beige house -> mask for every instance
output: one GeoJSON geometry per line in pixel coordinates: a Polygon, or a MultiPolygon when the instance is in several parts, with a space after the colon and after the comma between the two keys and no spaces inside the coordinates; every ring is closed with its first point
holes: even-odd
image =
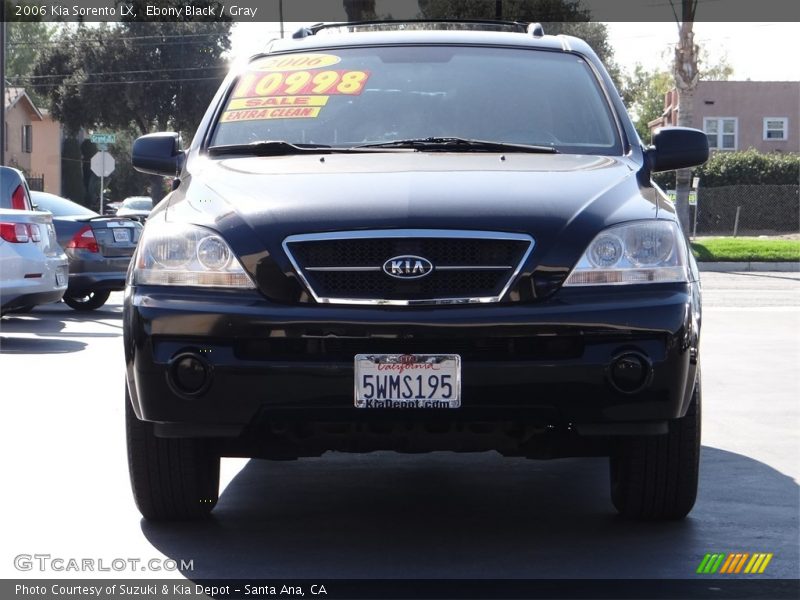
{"type": "MultiPolygon", "coordinates": [[[[737,151],[753,148],[760,152],[800,152],[800,82],[734,81],[700,81],[694,96],[694,112],[692,126],[706,132],[711,150],[737,151]]],[[[673,89],[665,95],[665,109],[662,116],[648,124],[651,131],[659,127],[678,124],[679,107],[677,90],[673,89]]]]}
{"type": "Polygon", "coordinates": [[[42,187],[44,191],[60,195],[61,181],[61,125],[50,116],[47,111],[37,108],[23,88],[7,86],[4,107],[5,131],[5,164],[23,170],[28,178],[32,188],[42,187]]]}

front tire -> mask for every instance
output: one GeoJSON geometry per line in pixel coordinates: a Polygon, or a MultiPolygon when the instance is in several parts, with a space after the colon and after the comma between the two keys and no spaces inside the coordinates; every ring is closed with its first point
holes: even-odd
{"type": "Polygon", "coordinates": [[[699,373],[690,405],[685,417],[670,421],[667,435],[622,437],[616,439],[610,460],[611,493],[612,501],[619,513],[625,517],[643,520],[674,520],[684,518],[691,510],[695,503],[698,485],[701,427],[701,387],[699,373]]]}
{"type": "Polygon", "coordinates": [[[129,394],[126,385],[125,406],[128,460],[131,485],[136,505],[145,519],[162,521],[175,520],[193,520],[207,518],[218,501],[220,465],[220,456],[214,451],[211,440],[171,438],[159,438],[154,433],[152,423],[139,420],[133,410],[129,394]]]}
{"type": "Polygon", "coordinates": [[[63,300],[68,306],[77,311],[88,311],[97,309],[104,305],[110,296],[110,291],[91,291],[86,294],[78,296],[72,296],[64,295],[63,300]]]}

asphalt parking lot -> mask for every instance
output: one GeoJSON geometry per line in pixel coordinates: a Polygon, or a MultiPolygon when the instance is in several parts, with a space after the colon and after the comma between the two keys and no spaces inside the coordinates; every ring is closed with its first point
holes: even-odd
{"type": "MultiPolygon", "coordinates": [[[[800,578],[800,487],[800,273],[703,274],[704,308],[701,352],[704,388],[703,453],[699,499],[693,512],[683,522],[652,524],[628,522],[617,517],[610,502],[606,459],[565,459],[547,462],[506,459],[492,453],[468,455],[329,454],[321,458],[287,462],[223,460],[223,491],[212,520],[199,524],[151,524],[141,521],[130,494],[125,455],[120,293],[99,311],[82,315],[61,304],[40,307],[29,315],[8,315],[0,325],[0,375],[4,412],[2,423],[3,480],[7,488],[0,501],[4,523],[0,571],[1,577],[82,577],[87,573],[17,570],[14,558],[22,553],[110,560],[121,557],[186,559],[194,564],[182,573],[188,578],[576,578],[692,578],[702,557],[709,552],[773,552],[765,578],[800,578]]],[[[165,576],[136,571],[88,574],[94,577],[165,576]]]]}

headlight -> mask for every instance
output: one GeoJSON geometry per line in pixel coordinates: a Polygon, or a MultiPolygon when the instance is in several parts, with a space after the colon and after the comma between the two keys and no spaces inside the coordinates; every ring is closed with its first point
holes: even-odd
{"type": "Polygon", "coordinates": [[[137,258],[133,273],[133,284],[247,288],[252,289],[256,287],[223,238],[214,231],[196,226],[179,224],[150,222],[145,229],[137,250],[137,258]]]}
{"type": "Polygon", "coordinates": [[[629,223],[608,228],[595,237],[565,282],[565,286],[579,286],[646,283],[655,282],[688,282],[686,248],[676,222],[660,220],[652,220],[629,223]]]}

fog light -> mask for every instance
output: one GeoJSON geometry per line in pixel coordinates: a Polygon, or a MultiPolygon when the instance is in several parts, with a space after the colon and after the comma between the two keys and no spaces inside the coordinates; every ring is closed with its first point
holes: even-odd
{"type": "Polygon", "coordinates": [[[651,374],[651,368],[649,360],[641,354],[629,352],[621,355],[614,359],[609,368],[609,379],[613,387],[622,392],[628,394],[636,393],[642,390],[649,382],[651,374]]]}
{"type": "Polygon", "coordinates": [[[184,353],[176,356],[170,361],[169,376],[169,380],[173,388],[180,393],[194,395],[204,391],[210,382],[210,369],[205,361],[193,353],[184,353]]]}

